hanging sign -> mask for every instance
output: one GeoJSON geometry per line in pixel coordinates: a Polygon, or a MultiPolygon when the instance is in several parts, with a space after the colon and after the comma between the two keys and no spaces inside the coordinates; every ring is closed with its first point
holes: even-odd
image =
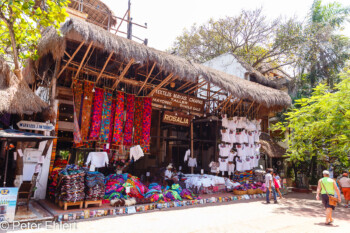
{"type": "Polygon", "coordinates": [[[14,220],[16,208],[17,196],[18,192],[18,188],[12,187],[10,188],[0,188],[0,223],[4,221],[7,222],[13,222],[14,220]]]}
{"type": "Polygon", "coordinates": [[[191,112],[203,113],[204,111],[204,105],[205,103],[203,99],[196,98],[196,97],[183,94],[167,90],[157,90],[154,94],[152,98],[152,102],[158,104],[165,105],[171,107],[179,108],[184,109],[191,112]]]}
{"type": "Polygon", "coordinates": [[[50,131],[54,130],[54,126],[50,123],[37,122],[29,121],[21,121],[17,123],[17,125],[19,128],[20,129],[30,130],[45,131],[50,131]]]}
{"type": "Polygon", "coordinates": [[[192,116],[180,113],[171,112],[167,111],[165,111],[163,117],[163,122],[166,123],[178,125],[189,127],[191,123],[192,117],[192,116]]]}

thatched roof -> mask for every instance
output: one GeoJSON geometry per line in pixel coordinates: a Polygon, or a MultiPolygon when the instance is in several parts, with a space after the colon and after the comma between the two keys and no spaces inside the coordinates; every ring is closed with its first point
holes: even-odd
{"type": "Polygon", "coordinates": [[[4,59],[0,57],[0,113],[20,114],[30,114],[40,112],[48,105],[44,102],[29,88],[27,83],[23,80],[19,80],[12,72],[9,66],[4,59]]]}
{"type": "Polygon", "coordinates": [[[236,59],[249,73],[249,75],[253,76],[256,80],[259,83],[265,86],[266,86],[274,88],[279,88],[279,85],[275,81],[267,79],[266,77],[262,75],[259,71],[254,68],[249,64],[241,59],[240,57],[233,54],[232,54],[236,59]]]}
{"type": "Polygon", "coordinates": [[[149,61],[157,62],[158,67],[183,79],[195,82],[197,77],[202,76],[203,79],[229,92],[234,96],[240,99],[248,99],[260,103],[266,107],[271,108],[284,108],[290,106],[292,100],[287,93],[236,77],[204,66],[199,64],[192,63],[182,58],[163,52],[115,35],[95,25],[73,18],[67,20],[61,27],[61,32],[64,37],[59,37],[53,28],[46,30],[38,47],[38,53],[41,57],[49,53],[53,55],[54,59],[59,59],[63,57],[66,46],[66,39],[70,39],[78,41],[84,40],[88,43],[93,40],[95,46],[100,47],[106,51],[111,52],[113,51],[118,54],[124,59],[130,60],[132,58],[142,63],[149,61]]]}
{"type": "Polygon", "coordinates": [[[262,151],[266,153],[269,157],[274,158],[282,158],[286,153],[286,149],[285,149],[272,140],[272,138],[266,133],[261,133],[260,138],[261,147],[262,151]]]}
{"type": "Polygon", "coordinates": [[[82,11],[88,15],[87,20],[92,23],[96,23],[96,24],[101,26],[103,25],[106,29],[108,26],[108,20],[110,20],[110,26],[112,26],[116,25],[116,19],[112,17],[114,14],[112,11],[106,4],[99,0],[71,0],[68,6],[69,7],[75,10],[81,11],[80,10],[82,6],[82,11]]]}

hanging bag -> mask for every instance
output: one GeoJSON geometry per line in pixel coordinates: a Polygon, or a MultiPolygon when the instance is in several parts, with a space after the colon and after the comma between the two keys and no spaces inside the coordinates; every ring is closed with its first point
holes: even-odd
{"type": "Polygon", "coordinates": [[[321,180],[321,184],[325,190],[327,195],[329,198],[329,205],[336,206],[337,206],[338,202],[338,199],[335,197],[328,194],[327,190],[324,185],[322,181],[321,180]]]}

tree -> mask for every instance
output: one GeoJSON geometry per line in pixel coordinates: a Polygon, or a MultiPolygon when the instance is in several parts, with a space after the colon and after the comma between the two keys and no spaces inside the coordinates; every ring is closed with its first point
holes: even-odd
{"type": "Polygon", "coordinates": [[[301,24],[294,19],[283,21],[279,18],[269,22],[263,14],[262,8],[254,10],[242,10],[238,16],[228,17],[217,20],[210,19],[209,22],[199,26],[193,25],[189,31],[185,29],[182,35],[177,37],[170,51],[189,60],[201,63],[228,52],[235,54],[255,68],[259,68],[264,63],[269,63],[273,65],[272,69],[290,64],[292,63],[293,53],[296,49],[301,39],[301,24]]]}
{"type": "Polygon", "coordinates": [[[350,58],[350,39],[338,33],[343,29],[343,27],[345,22],[349,20],[350,7],[344,7],[340,4],[336,2],[323,5],[321,0],[314,0],[314,1],[307,18],[307,22],[304,26],[303,31],[303,41],[300,45],[298,52],[298,58],[295,65],[298,75],[298,80],[297,78],[299,93],[298,97],[310,95],[311,91],[319,82],[326,81],[328,86],[333,87],[339,80],[337,76],[339,72],[343,69],[346,60],[350,58]]]}
{"type": "Polygon", "coordinates": [[[0,54],[13,62],[15,75],[19,78],[21,78],[21,64],[28,58],[37,58],[36,50],[37,44],[41,36],[41,31],[49,26],[53,26],[58,30],[60,26],[60,23],[64,21],[67,15],[65,12],[65,8],[70,0],[0,0],[0,36],[1,34],[0,43],[0,54]]]}
{"type": "Polygon", "coordinates": [[[340,73],[339,78],[341,79],[340,83],[336,84],[334,88],[331,88],[325,84],[319,84],[314,90],[310,98],[302,98],[296,101],[295,105],[286,115],[286,122],[277,124],[273,126],[272,130],[280,130],[285,131],[290,129],[289,137],[286,140],[288,144],[287,153],[290,161],[295,163],[315,160],[323,164],[332,163],[346,167],[350,166],[349,158],[350,154],[350,63],[342,74],[340,73]]]}

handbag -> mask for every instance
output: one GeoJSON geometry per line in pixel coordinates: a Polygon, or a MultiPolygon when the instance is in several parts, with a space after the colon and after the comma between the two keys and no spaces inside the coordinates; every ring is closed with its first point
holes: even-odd
{"type": "Polygon", "coordinates": [[[327,190],[321,180],[321,183],[326,192],[326,193],[329,198],[329,205],[336,206],[337,206],[338,202],[338,199],[335,197],[328,194],[327,190]]]}

